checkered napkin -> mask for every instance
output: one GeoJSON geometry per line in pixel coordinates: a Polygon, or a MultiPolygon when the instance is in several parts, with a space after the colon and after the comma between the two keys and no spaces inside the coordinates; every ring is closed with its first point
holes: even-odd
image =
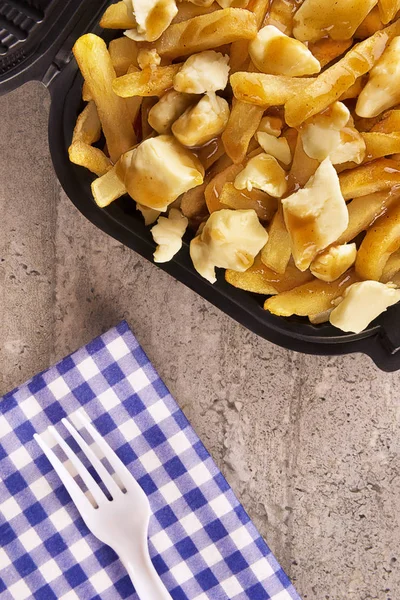
{"type": "Polygon", "coordinates": [[[122,323],[6,396],[0,402],[0,566],[0,593],[2,600],[73,600],[115,600],[119,598],[137,598],[130,580],[116,554],[90,533],[55,472],[32,437],[35,432],[41,433],[52,423],[62,430],[59,420],[83,407],[97,428],[128,467],[148,496],[152,511],[149,532],[149,548],[154,565],[174,600],[245,600],[300,600],[297,593],[158,375],[126,324],[122,323]]]}

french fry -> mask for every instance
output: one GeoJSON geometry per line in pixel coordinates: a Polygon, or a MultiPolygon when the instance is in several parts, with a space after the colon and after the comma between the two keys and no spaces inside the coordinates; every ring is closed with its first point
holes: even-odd
{"type": "MultiPolygon", "coordinates": [[[[139,96],[134,96],[130,97],[124,98],[124,102],[127,107],[128,112],[130,120],[134,127],[136,126],[138,117],[141,109],[142,101],[143,103],[143,98],[139,96]]],[[[138,72],[139,68],[131,64],[128,69],[128,74],[134,72],[138,72]]]]}
{"type": "Polygon", "coordinates": [[[155,43],[156,50],[160,56],[165,56],[172,59],[209,49],[243,39],[253,39],[257,33],[257,26],[255,16],[248,10],[236,8],[227,8],[210,13],[198,16],[183,22],[171,25],[155,43]]]}
{"type": "Polygon", "coordinates": [[[234,164],[227,167],[218,173],[210,180],[205,189],[205,196],[207,207],[210,213],[227,207],[220,203],[219,197],[224,184],[233,182],[237,174],[243,169],[243,165],[238,165],[234,164]]]}
{"type": "Polygon", "coordinates": [[[224,155],[225,151],[221,138],[215,138],[205,145],[198,148],[195,152],[202,164],[206,172],[219,158],[224,155]]]}
{"type": "Polygon", "coordinates": [[[233,105],[226,128],[222,134],[222,141],[227,155],[231,158],[234,163],[239,163],[243,161],[247,153],[250,141],[253,136],[256,132],[261,121],[264,110],[262,107],[247,104],[237,100],[233,105]]]}
{"type": "Polygon", "coordinates": [[[386,283],[393,281],[394,277],[399,273],[400,269],[400,250],[397,250],[389,256],[384,268],[382,275],[380,279],[381,282],[386,283]]]}
{"type": "MultiPolygon", "coordinates": [[[[239,40],[232,43],[230,53],[230,74],[240,71],[247,70],[249,65],[250,60],[248,50],[249,40],[239,40]]],[[[246,10],[252,11],[255,17],[258,30],[262,26],[266,12],[269,6],[269,0],[250,0],[246,10]]]]}
{"type": "Polygon", "coordinates": [[[83,82],[82,91],[82,97],[83,101],[88,102],[92,101],[93,99],[92,95],[89,89],[88,85],[86,81],[83,82]]]}
{"type": "Polygon", "coordinates": [[[298,2],[295,0],[272,0],[270,8],[265,19],[265,25],[273,25],[289,36],[291,36],[293,31],[293,18],[299,6],[298,2]]]}
{"type": "Polygon", "coordinates": [[[368,14],[360,25],[356,31],[354,35],[355,39],[360,40],[366,39],[372,35],[376,32],[384,28],[384,24],[381,19],[378,7],[379,6],[375,6],[368,14]]]}
{"type": "Polygon", "coordinates": [[[366,145],[366,152],[364,162],[376,159],[382,157],[395,154],[400,152],[400,131],[391,133],[382,133],[374,131],[372,132],[361,133],[366,145]]]}
{"type": "Polygon", "coordinates": [[[237,190],[232,183],[228,182],[223,185],[219,198],[219,202],[229,208],[237,210],[238,209],[254,209],[261,221],[270,221],[277,209],[277,200],[264,192],[255,188],[250,192],[247,190],[237,190]]]}
{"type": "Polygon", "coordinates": [[[345,92],[340,96],[339,101],[343,102],[343,101],[348,99],[357,98],[360,93],[365,85],[367,80],[367,76],[366,75],[364,76],[358,77],[353,85],[345,92]]]}
{"type": "Polygon", "coordinates": [[[178,3],[178,12],[172,21],[172,24],[179,23],[183,22],[200,15],[209,14],[215,12],[216,10],[220,10],[220,6],[215,1],[209,6],[200,6],[192,3],[192,2],[183,1],[178,3]]]}
{"type": "Polygon", "coordinates": [[[91,185],[92,193],[96,203],[99,207],[104,208],[126,193],[126,189],[124,184],[118,176],[116,166],[113,167],[113,168],[100,177],[94,180],[91,185]]]}
{"type": "Polygon", "coordinates": [[[88,144],[83,141],[75,141],[70,146],[68,152],[70,161],[75,164],[82,166],[94,173],[99,177],[103,175],[112,168],[111,160],[99,149],[88,144]]]}
{"type": "Polygon", "coordinates": [[[318,161],[309,157],[304,150],[300,133],[297,137],[291,168],[289,172],[288,183],[288,187],[289,191],[293,191],[299,187],[303,187],[315,172],[319,165],[318,161]]]}
{"type": "Polygon", "coordinates": [[[399,249],[400,245],[400,204],[398,201],[387,211],[385,215],[379,218],[367,232],[358,250],[355,266],[356,273],[362,279],[379,281],[382,276],[385,266],[391,254],[399,249]]]}
{"type": "Polygon", "coordinates": [[[109,51],[112,63],[114,67],[117,77],[127,74],[128,69],[131,65],[138,66],[137,60],[138,48],[137,43],[133,40],[125,36],[112,40],[109,44],[109,51]]]}
{"type": "Polygon", "coordinates": [[[284,222],[282,211],[279,209],[274,216],[268,230],[269,236],[267,243],[261,251],[261,260],[264,265],[279,274],[283,275],[287,268],[291,255],[291,244],[289,235],[284,222]]]}
{"type": "Polygon", "coordinates": [[[255,260],[253,265],[246,272],[240,272],[228,269],[224,272],[226,281],[235,287],[251,292],[266,295],[273,295],[293,289],[313,279],[313,277],[309,271],[301,272],[295,267],[293,263],[289,263],[284,273],[279,275],[264,265],[261,261],[259,255],[255,260]]]}
{"type": "Polygon", "coordinates": [[[115,78],[115,72],[105,42],[95,34],[85,34],[78,39],[73,48],[73,52],[83,76],[86,81],[95,102],[106,140],[111,159],[114,163],[120,155],[136,143],[136,137],[124,102],[112,91],[112,83],[115,78]]]}
{"type": "Polygon", "coordinates": [[[386,24],[390,22],[395,17],[397,13],[400,9],[400,0],[378,0],[378,7],[380,16],[383,23],[386,24]]]}
{"type": "Polygon", "coordinates": [[[125,98],[133,96],[156,96],[158,97],[164,94],[167,90],[173,86],[173,81],[174,77],[181,67],[182,63],[172,65],[152,67],[147,67],[141,71],[128,73],[114,80],[112,86],[116,95],[125,98]]]}
{"type": "Polygon", "coordinates": [[[141,131],[143,140],[149,137],[154,134],[154,131],[150,125],[148,121],[148,116],[149,112],[154,105],[157,101],[157,97],[147,97],[142,99],[141,108],[141,131]]]}
{"type": "Polygon", "coordinates": [[[96,106],[94,102],[90,101],[78,117],[73,133],[72,143],[78,142],[84,142],[85,144],[92,145],[100,139],[101,133],[101,125],[96,106]]]}
{"type": "Polygon", "coordinates": [[[379,118],[377,122],[372,126],[371,131],[385,133],[389,134],[393,132],[400,132],[400,110],[393,109],[385,113],[382,118],[379,118]]]}
{"type": "Polygon", "coordinates": [[[115,4],[111,4],[106,10],[103,15],[100,21],[100,27],[107,29],[130,29],[135,28],[137,24],[133,14],[129,15],[125,2],[121,1],[115,4]]]}
{"type": "Polygon", "coordinates": [[[325,282],[318,279],[314,279],[289,291],[281,293],[266,300],[263,308],[275,315],[287,317],[294,315],[303,316],[311,316],[319,314],[329,310],[334,307],[334,300],[343,295],[346,288],[359,280],[352,269],[333,282],[325,282]]]}
{"type": "Polygon", "coordinates": [[[356,238],[360,233],[368,229],[377,218],[383,216],[391,205],[400,197],[400,189],[395,188],[390,191],[377,192],[369,195],[356,198],[348,204],[349,222],[347,228],[337,241],[336,244],[342,244],[350,242],[356,238]]]}
{"type": "Polygon", "coordinates": [[[345,200],[353,199],[361,196],[365,196],[377,192],[387,190],[400,185],[400,163],[392,159],[380,158],[370,163],[364,164],[356,168],[345,171],[339,175],[339,179],[342,193],[345,200]]]}
{"type": "Polygon", "coordinates": [[[352,39],[346,40],[333,40],[329,37],[325,37],[315,42],[309,44],[308,48],[319,62],[322,68],[344,53],[352,44],[352,39]]]}
{"type": "Polygon", "coordinates": [[[181,199],[181,204],[180,208],[184,216],[191,220],[196,219],[202,219],[206,217],[208,213],[207,205],[205,199],[205,189],[207,185],[207,182],[204,183],[185,192],[181,199]]]}
{"type": "Polygon", "coordinates": [[[342,59],[321,73],[302,92],[300,96],[295,92],[285,104],[285,118],[288,125],[294,127],[298,127],[307,119],[327,108],[330,104],[336,100],[354,84],[357,78],[368,72],[374,65],[383,52],[387,44],[396,36],[400,34],[400,19],[394,23],[353,47],[342,59]]]}
{"type": "Polygon", "coordinates": [[[313,80],[312,78],[298,78],[260,73],[237,72],[230,76],[230,81],[234,95],[238,100],[266,108],[273,106],[285,104],[292,96],[298,97],[302,95],[313,80]]]}

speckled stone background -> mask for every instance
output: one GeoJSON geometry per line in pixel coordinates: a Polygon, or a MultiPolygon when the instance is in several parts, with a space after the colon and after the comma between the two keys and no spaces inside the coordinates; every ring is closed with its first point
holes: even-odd
{"type": "Polygon", "coordinates": [[[95,228],[78,212],[62,192],[52,169],[47,142],[48,92],[34,82],[0,99],[0,207],[1,211],[0,264],[0,395],[125,318],[285,569],[292,578],[304,600],[400,600],[400,458],[400,374],[381,373],[367,357],[359,355],[332,358],[303,356],[274,346],[252,334],[154,266],[95,228]]]}

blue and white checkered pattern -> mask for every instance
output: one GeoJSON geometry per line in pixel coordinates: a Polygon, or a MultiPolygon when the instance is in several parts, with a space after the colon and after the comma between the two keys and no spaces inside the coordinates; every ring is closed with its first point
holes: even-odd
{"type": "MultiPolygon", "coordinates": [[[[126,324],[122,323],[0,400],[0,578],[1,600],[73,600],[115,600],[119,598],[137,598],[130,580],[116,554],[89,532],[57,475],[32,437],[35,432],[42,433],[51,423],[63,430],[59,420],[83,407],[97,428],[133,474],[148,496],[152,511],[149,533],[149,547],[154,565],[174,600],[246,600],[299,600],[299,596],[161,380],[126,324]]],[[[61,434],[68,439],[65,429],[61,434]]]]}

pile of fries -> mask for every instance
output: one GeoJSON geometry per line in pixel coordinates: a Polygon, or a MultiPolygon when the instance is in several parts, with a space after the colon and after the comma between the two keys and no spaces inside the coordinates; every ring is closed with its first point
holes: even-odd
{"type": "Polygon", "coordinates": [[[82,97],[87,104],[77,120],[69,152],[70,160],[97,175],[91,186],[96,203],[103,208],[128,192],[149,226],[157,243],[155,261],[169,260],[180,250],[185,229],[192,232],[190,251],[195,269],[212,283],[216,280],[216,267],[225,269],[225,279],[234,286],[266,297],[264,309],[280,316],[302,315],[316,325],[327,321],[345,331],[360,332],[387,307],[400,301],[400,165],[400,0],[337,0],[334,4],[313,0],[125,0],[109,6],[100,22],[101,27],[123,31],[107,46],[101,38],[89,33],[76,40],[74,54],[84,79],[82,97]]]}

